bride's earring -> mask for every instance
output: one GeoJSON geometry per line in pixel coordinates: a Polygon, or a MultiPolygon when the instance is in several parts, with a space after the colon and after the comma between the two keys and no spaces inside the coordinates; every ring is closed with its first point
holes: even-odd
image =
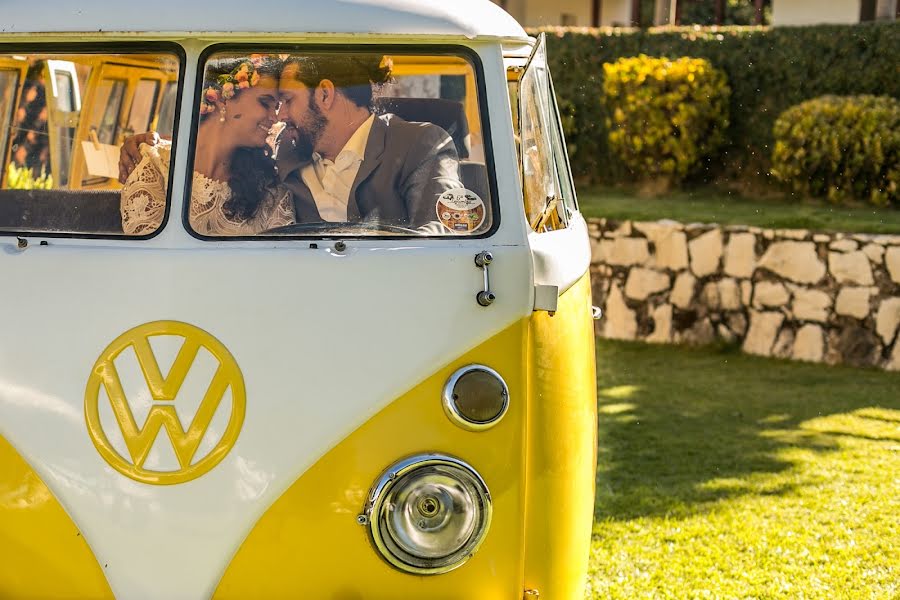
{"type": "Polygon", "coordinates": [[[224,123],[226,119],[225,114],[226,116],[226,106],[223,104],[220,110],[220,117],[219,121],[224,123]]]}

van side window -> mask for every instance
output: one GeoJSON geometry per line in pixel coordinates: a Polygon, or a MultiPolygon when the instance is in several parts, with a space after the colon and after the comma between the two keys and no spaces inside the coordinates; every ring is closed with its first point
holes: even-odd
{"type": "Polygon", "coordinates": [[[161,106],[155,117],[156,123],[151,125],[150,129],[157,131],[162,138],[167,139],[171,139],[174,131],[175,116],[175,112],[178,96],[178,82],[168,82],[165,86],[163,94],[161,106]]]}
{"type": "Polygon", "coordinates": [[[565,228],[575,204],[574,192],[565,151],[565,146],[546,60],[546,47],[542,36],[520,80],[517,100],[519,132],[518,146],[521,163],[523,190],[527,220],[534,230],[540,232],[565,228]]]}
{"type": "MultiPolygon", "coordinates": [[[[123,226],[122,186],[118,180],[119,149],[125,136],[156,127],[172,134],[181,60],[176,52],[117,52],[113,53],[45,52],[11,52],[0,55],[0,234],[96,236],[150,235],[161,225],[128,231],[123,226]]],[[[165,199],[160,206],[142,205],[139,210],[153,210],[165,215],[165,199]]],[[[167,195],[168,176],[156,182],[167,195]]]]}
{"type": "Polygon", "coordinates": [[[25,75],[23,66],[14,62],[0,59],[0,159],[4,158],[11,131],[15,110],[20,82],[25,75]]]}

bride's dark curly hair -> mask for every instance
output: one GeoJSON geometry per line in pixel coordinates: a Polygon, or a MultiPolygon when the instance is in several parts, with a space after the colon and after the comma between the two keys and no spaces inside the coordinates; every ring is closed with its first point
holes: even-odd
{"type": "MultiPolygon", "coordinates": [[[[228,218],[247,219],[252,218],[257,212],[262,201],[277,180],[274,162],[268,154],[268,147],[238,147],[231,154],[229,186],[232,194],[222,207],[228,218]]],[[[214,59],[207,63],[204,76],[203,90],[213,87],[220,90],[219,77],[234,73],[242,63],[249,62],[247,57],[240,58],[214,59]]],[[[283,65],[280,59],[268,56],[253,61],[256,73],[261,77],[279,78],[283,65]]],[[[201,115],[201,120],[212,117],[216,119],[216,111],[201,115]]],[[[237,86],[234,90],[235,98],[243,91],[237,86]]]]}

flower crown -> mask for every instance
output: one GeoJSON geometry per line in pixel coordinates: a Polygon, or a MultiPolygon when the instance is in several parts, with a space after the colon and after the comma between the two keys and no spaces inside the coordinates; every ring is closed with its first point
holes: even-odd
{"type": "Polygon", "coordinates": [[[234,96],[237,89],[247,89],[258,84],[260,76],[256,68],[261,65],[265,57],[261,55],[255,55],[240,63],[229,73],[218,76],[215,83],[210,84],[204,89],[200,104],[200,114],[204,115],[215,111],[215,102],[226,101],[234,96]]]}

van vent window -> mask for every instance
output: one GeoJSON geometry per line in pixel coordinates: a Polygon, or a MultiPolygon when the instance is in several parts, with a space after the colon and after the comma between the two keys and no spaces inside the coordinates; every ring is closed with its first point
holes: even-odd
{"type": "Polygon", "coordinates": [[[526,217],[532,228],[539,232],[551,231],[567,227],[571,215],[577,208],[574,188],[566,153],[566,147],[546,59],[544,38],[542,36],[518,84],[518,94],[511,94],[515,99],[513,106],[518,112],[519,149],[526,217]]]}

